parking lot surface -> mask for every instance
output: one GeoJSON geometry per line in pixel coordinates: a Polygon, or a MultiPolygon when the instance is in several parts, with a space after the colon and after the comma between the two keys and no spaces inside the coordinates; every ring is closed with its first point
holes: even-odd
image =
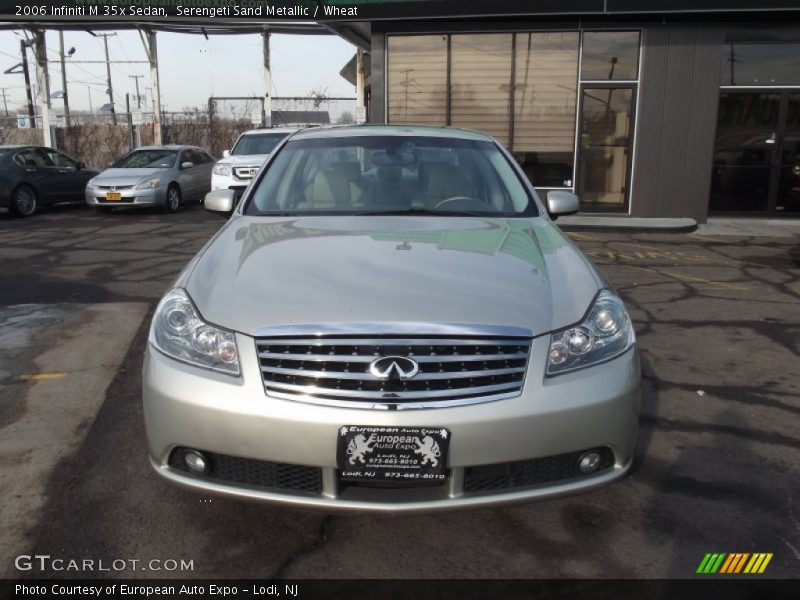
{"type": "MultiPolygon", "coordinates": [[[[775,554],[764,576],[800,577],[800,435],[800,248],[794,238],[748,238],[691,234],[569,233],[625,298],[635,324],[643,363],[642,414],[635,461],[630,475],[619,483],[587,495],[498,509],[465,511],[422,516],[333,516],[199,496],[168,486],[151,473],[146,457],[141,409],[141,359],[151,310],[177,273],[224,222],[194,206],[174,215],[127,211],[98,215],[81,208],[57,209],[21,221],[0,213],[0,438],[0,464],[4,479],[30,483],[3,487],[0,498],[5,526],[0,536],[0,576],[18,575],[12,561],[18,554],[46,554],[62,558],[192,560],[193,571],[109,571],[101,576],[294,577],[692,577],[706,552],[769,552],[775,554]]],[[[92,576],[98,573],[49,571],[50,576],[92,576]]]]}

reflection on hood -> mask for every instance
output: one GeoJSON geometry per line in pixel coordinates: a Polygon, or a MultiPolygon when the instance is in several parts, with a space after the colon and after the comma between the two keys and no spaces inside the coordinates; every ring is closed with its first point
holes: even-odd
{"type": "Polygon", "coordinates": [[[262,327],[320,323],[452,323],[523,327],[537,335],[580,321],[596,293],[599,285],[586,261],[562,233],[545,219],[405,216],[243,217],[232,219],[197,260],[186,281],[186,287],[204,318],[213,323],[251,336],[262,327]]]}
{"type": "MultiPolygon", "coordinates": [[[[407,245],[410,251],[412,243],[433,244],[439,249],[478,253],[488,255],[500,253],[511,255],[532,265],[534,269],[547,279],[547,267],[542,254],[551,252],[567,243],[554,227],[536,227],[528,220],[496,218],[479,219],[479,227],[461,228],[445,228],[432,230],[425,228],[404,230],[392,229],[376,230],[372,228],[365,230],[360,219],[361,227],[344,231],[339,227],[331,228],[322,223],[322,217],[305,217],[294,220],[264,223],[252,223],[236,231],[236,239],[243,242],[239,262],[241,266],[252,252],[263,246],[288,239],[334,235],[369,235],[373,240],[407,245]],[[319,226],[314,228],[314,221],[320,221],[319,226]]],[[[434,217],[427,225],[434,224],[443,217],[434,217]]],[[[370,217],[370,219],[388,219],[389,217],[370,217]]],[[[351,220],[355,218],[336,217],[351,220]]]]}

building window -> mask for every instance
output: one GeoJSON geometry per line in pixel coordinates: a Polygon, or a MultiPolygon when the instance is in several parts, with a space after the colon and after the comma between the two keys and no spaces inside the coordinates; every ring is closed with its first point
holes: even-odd
{"type": "Polygon", "coordinates": [[[451,35],[450,110],[450,124],[454,126],[481,130],[495,137],[504,144],[509,144],[511,71],[512,53],[512,34],[477,34],[473,35],[451,35]]]}
{"type": "Polygon", "coordinates": [[[514,106],[513,153],[531,180],[539,187],[572,187],[575,137],[575,120],[577,100],[577,79],[580,37],[578,32],[544,32],[540,33],[517,33],[515,37],[514,106]]]}
{"type": "Polygon", "coordinates": [[[578,161],[576,190],[580,197],[582,209],[589,211],[625,211],[628,205],[631,158],[633,143],[634,111],[637,86],[640,38],[640,31],[584,31],[582,42],[578,161]]]}
{"type": "Polygon", "coordinates": [[[723,50],[723,63],[721,69],[721,86],[757,86],[800,85],[800,43],[727,43],[723,50]]]}
{"type": "Polygon", "coordinates": [[[585,81],[627,80],[631,81],[638,79],[638,64],[640,40],[640,35],[638,31],[587,31],[583,35],[581,78],[585,81]]]}
{"type": "Polygon", "coordinates": [[[599,210],[622,210],[626,203],[629,174],[629,156],[631,148],[632,113],[634,101],[634,90],[630,88],[606,88],[582,86],[582,109],[580,145],[580,165],[578,177],[580,199],[584,207],[599,210]]]}
{"type": "Polygon", "coordinates": [[[392,123],[412,123],[439,126],[446,124],[447,81],[447,35],[431,35],[429,36],[390,36],[388,42],[388,120],[392,123]]]}
{"type": "Polygon", "coordinates": [[[388,36],[388,103],[387,120],[391,123],[412,123],[459,126],[487,132],[507,146],[537,188],[565,188],[574,190],[581,196],[583,209],[621,211],[627,209],[640,51],[640,31],[551,31],[475,34],[405,35],[388,36]]]}

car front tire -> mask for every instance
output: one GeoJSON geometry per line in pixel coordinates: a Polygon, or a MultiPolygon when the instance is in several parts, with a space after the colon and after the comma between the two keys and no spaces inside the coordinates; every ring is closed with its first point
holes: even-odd
{"type": "Polygon", "coordinates": [[[36,212],[38,205],[38,198],[36,192],[30,187],[26,185],[20,185],[15,189],[13,193],[10,207],[13,214],[20,217],[30,217],[36,212]]]}
{"type": "Polygon", "coordinates": [[[168,188],[165,204],[163,207],[163,211],[167,213],[174,213],[178,211],[181,205],[181,193],[179,187],[172,183],[168,188]]]}

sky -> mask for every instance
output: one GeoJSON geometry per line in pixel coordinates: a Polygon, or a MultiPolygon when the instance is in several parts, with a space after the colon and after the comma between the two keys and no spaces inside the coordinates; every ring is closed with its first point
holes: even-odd
{"type": "MultiPolygon", "coordinates": [[[[263,57],[261,35],[209,35],[210,39],[197,35],[158,32],[158,49],[162,103],[165,111],[177,111],[187,107],[206,107],[209,96],[263,96],[263,57]]],[[[331,96],[355,96],[355,89],[338,74],[355,52],[355,47],[337,36],[272,34],[271,38],[272,96],[304,96],[314,89],[324,89],[331,96]]],[[[66,66],[70,109],[89,110],[90,98],[94,109],[108,102],[105,64],[82,64],[76,61],[105,61],[103,39],[84,31],[69,31],[64,34],[66,51],[73,46],[76,50],[66,66]]],[[[124,112],[126,92],[135,95],[135,81],[131,75],[144,75],[139,81],[141,95],[151,86],[149,64],[118,64],[113,61],[146,61],[146,55],[138,32],[120,30],[115,37],[108,37],[115,105],[117,112],[124,112]]],[[[0,31],[0,87],[4,87],[9,113],[26,104],[23,74],[3,74],[6,69],[20,62],[19,36],[12,31],[0,31]]],[[[62,89],[58,32],[48,30],[47,37],[51,94],[62,89]]],[[[32,54],[29,50],[28,59],[32,82],[36,81],[32,54]]],[[[59,113],[64,101],[54,98],[52,107],[59,113]]]]}

